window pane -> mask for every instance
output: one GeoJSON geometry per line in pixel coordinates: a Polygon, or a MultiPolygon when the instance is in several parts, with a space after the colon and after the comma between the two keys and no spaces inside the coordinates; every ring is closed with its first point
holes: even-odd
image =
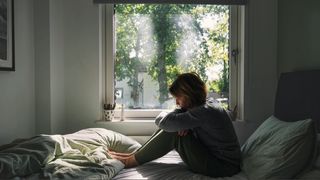
{"type": "Polygon", "coordinates": [[[223,5],[176,5],[164,4],[160,5],[152,4],[128,4],[124,5],[120,4],[115,6],[115,25],[116,43],[115,76],[116,102],[120,104],[124,104],[126,109],[170,109],[175,107],[175,102],[168,92],[168,88],[175,78],[177,74],[185,72],[197,72],[206,83],[209,92],[209,96],[227,105],[229,97],[229,54],[228,50],[229,46],[229,6],[223,5]]]}

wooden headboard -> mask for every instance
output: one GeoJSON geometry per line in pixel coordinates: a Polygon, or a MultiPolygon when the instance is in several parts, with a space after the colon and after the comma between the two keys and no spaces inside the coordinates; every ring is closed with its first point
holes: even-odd
{"type": "Polygon", "coordinates": [[[278,84],[275,103],[275,108],[274,115],[278,118],[284,121],[295,121],[310,118],[314,120],[316,124],[318,132],[320,132],[320,70],[311,70],[309,71],[302,71],[285,73],[281,74],[278,84]]]}

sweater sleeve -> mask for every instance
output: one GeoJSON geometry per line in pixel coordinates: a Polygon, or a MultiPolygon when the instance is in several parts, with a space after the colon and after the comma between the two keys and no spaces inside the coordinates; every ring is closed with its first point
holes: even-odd
{"type": "Polygon", "coordinates": [[[188,129],[194,128],[200,126],[202,123],[202,118],[198,115],[204,113],[204,107],[200,106],[184,112],[180,112],[176,110],[172,112],[168,113],[161,113],[156,117],[155,122],[157,126],[165,131],[170,132],[175,132],[188,129]]]}

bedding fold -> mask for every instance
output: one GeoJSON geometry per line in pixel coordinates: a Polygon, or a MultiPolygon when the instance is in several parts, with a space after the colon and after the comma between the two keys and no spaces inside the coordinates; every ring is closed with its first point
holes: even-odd
{"type": "Polygon", "coordinates": [[[140,147],[140,144],[133,140],[121,134],[102,128],[88,128],[72,134],[62,135],[41,135],[28,139],[13,142],[10,144],[0,147],[0,178],[26,177],[37,172],[40,179],[77,179],[81,178],[90,179],[110,179],[121,170],[125,166],[119,161],[111,158],[106,151],[109,149],[116,150],[120,152],[131,152],[140,147]]]}

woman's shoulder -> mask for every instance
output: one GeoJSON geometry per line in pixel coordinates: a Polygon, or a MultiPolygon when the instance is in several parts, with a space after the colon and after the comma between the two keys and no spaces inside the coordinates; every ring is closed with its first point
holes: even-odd
{"type": "Polygon", "coordinates": [[[210,101],[206,101],[203,105],[195,107],[189,110],[187,113],[189,113],[194,117],[200,117],[205,119],[209,117],[216,116],[218,116],[224,112],[224,109],[217,103],[210,101]]]}
{"type": "Polygon", "coordinates": [[[217,112],[220,112],[221,114],[225,114],[228,119],[231,119],[229,120],[234,121],[236,119],[238,111],[237,106],[235,106],[233,110],[225,109],[220,105],[220,103],[214,100],[207,100],[206,104],[204,105],[208,107],[207,108],[211,109],[217,112]]]}

